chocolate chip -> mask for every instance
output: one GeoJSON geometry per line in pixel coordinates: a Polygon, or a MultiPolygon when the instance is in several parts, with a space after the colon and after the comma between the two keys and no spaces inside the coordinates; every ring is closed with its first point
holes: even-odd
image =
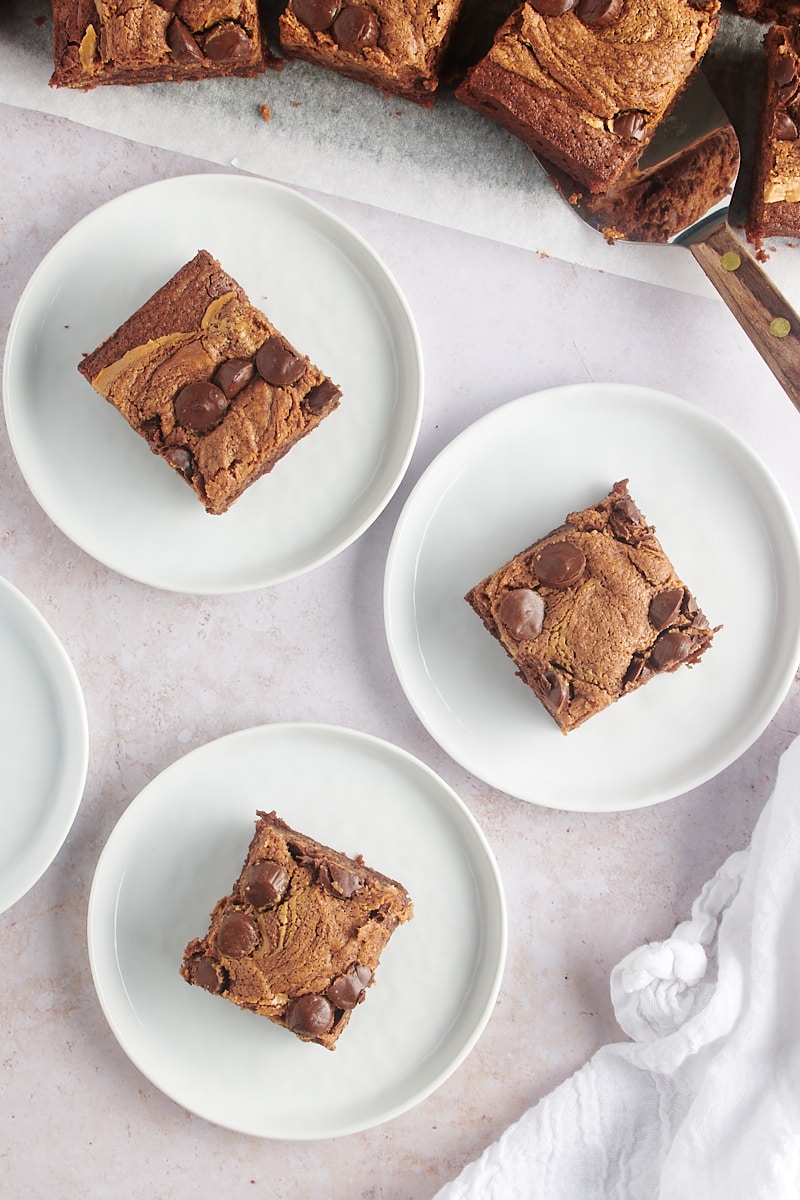
{"type": "Polygon", "coordinates": [[[610,512],[609,521],[610,526],[615,536],[623,540],[631,540],[638,534],[646,531],[641,513],[636,505],[629,496],[625,496],[614,504],[610,512]]]}
{"type": "Polygon", "coordinates": [[[795,78],[795,69],[793,60],[791,54],[785,54],[779,56],[775,65],[773,76],[776,86],[781,89],[793,86],[795,78]]]}
{"type": "Polygon", "coordinates": [[[775,116],[773,132],[774,136],[777,140],[793,141],[798,138],[798,127],[787,112],[778,112],[775,116]]]}
{"type": "Polygon", "coordinates": [[[216,995],[226,987],[227,976],[223,968],[206,956],[192,960],[189,966],[189,974],[192,983],[216,995]]]}
{"type": "Polygon", "coordinates": [[[557,713],[562,710],[569,697],[569,689],[567,683],[558,672],[551,668],[544,671],[542,676],[545,688],[542,698],[544,703],[552,712],[557,713]]]}
{"type": "Polygon", "coordinates": [[[644,655],[638,653],[633,655],[628,668],[623,678],[623,688],[630,687],[636,684],[645,682],[647,678],[652,675],[652,671],[646,668],[644,655]]]}
{"type": "Polygon", "coordinates": [[[372,10],[363,6],[351,5],[342,9],[333,22],[332,31],[334,39],[340,48],[353,51],[377,45],[379,28],[377,17],[372,10]]]}
{"type": "Polygon", "coordinates": [[[222,25],[209,32],[205,39],[204,48],[206,56],[214,62],[248,60],[252,57],[253,49],[249,36],[241,26],[235,23],[222,25]]]}
{"type": "Polygon", "coordinates": [[[362,886],[362,881],[357,875],[345,868],[325,860],[320,869],[320,874],[333,893],[346,899],[351,898],[362,886]]]}
{"type": "Polygon", "coordinates": [[[218,425],[228,408],[228,401],[223,391],[210,382],[198,381],[183,388],[176,397],[174,406],[176,419],[183,427],[197,433],[206,433],[218,425]]]}
{"type": "Polygon", "coordinates": [[[629,110],[617,114],[613,121],[613,131],[622,138],[627,138],[637,141],[643,140],[646,123],[643,113],[633,110],[629,110]]]}
{"type": "Polygon", "coordinates": [[[330,28],[341,7],[340,0],[292,0],[292,10],[296,18],[311,31],[323,31],[330,28]]]}
{"type": "Polygon", "coordinates": [[[685,634],[677,630],[672,630],[661,634],[656,641],[650,654],[649,665],[656,671],[669,671],[674,669],[680,664],[688,659],[692,651],[693,645],[692,640],[685,634]]]}
{"type": "Polygon", "coordinates": [[[197,42],[187,26],[175,15],[170,22],[166,32],[166,40],[176,62],[186,65],[203,61],[204,56],[197,42]]]}
{"type": "Polygon", "coordinates": [[[648,617],[653,628],[659,631],[665,629],[668,625],[672,624],[680,612],[685,590],[681,587],[675,587],[661,592],[654,596],[649,607],[648,617]]]}
{"type": "Polygon", "coordinates": [[[269,860],[250,865],[243,873],[242,888],[245,899],[256,907],[261,908],[272,905],[282,897],[288,884],[288,873],[279,863],[269,860]]]}
{"type": "Polygon", "coordinates": [[[586,564],[586,557],[581,548],[567,541],[561,541],[547,544],[533,553],[533,564],[537,577],[542,584],[558,588],[564,588],[574,585],[583,575],[586,564]]]}
{"type": "Polygon", "coordinates": [[[536,638],[542,631],[546,604],[540,594],[532,589],[519,588],[506,593],[497,609],[498,618],[506,630],[516,640],[536,638]]]}
{"type": "Polygon", "coordinates": [[[156,0],[156,3],[164,10],[170,12],[174,12],[179,0],[156,0]]]}
{"type": "Polygon", "coordinates": [[[325,994],[337,1008],[344,1010],[350,1010],[363,1000],[366,987],[370,984],[372,977],[372,971],[367,967],[358,963],[348,974],[339,977],[333,981],[327,989],[325,994]]]}
{"type": "Polygon", "coordinates": [[[250,953],[258,943],[258,932],[254,922],[247,914],[237,910],[231,910],[224,914],[217,929],[216,940],[216,946],[219,953],[227,957],[240,958],[250,953]]]}
{"type": "Polygon", "coordinates": [[[213,382],[224,394],[227,399],[231,400],[243,389],[253,376],[255,368],[251,359],[233,358],[222,363],[218,368],[213,378],[213,382]]]}
{"type": "Polygon", "coordinates": [[[306,368],[306,360],[292,351],[281,338],[276,336],[267,339],[258,351],[255,361],[256,369],[265,381],[275,386],[285,387],[295,383],[300,379],[306,368]]]}
{"type": "Polygon", "coordinates": [[[311,412],[315,413],[323,409],[331,400],[340,395],[338,387],[330,381],[327,380],[311,389],[304,399],[304,403],[311,412]]]}
{"type": "Polygon", "coordinates": [[[332,1003],[324,996],[309,993],[291,1000],[286,1012],[287,1026],[298,1036],[313,1037],[321,1035],[329,1029],[333,1021],[334,1011],[332,1003]]]}
{"type": "Polygon", "coordinates": [[[168,463],[188,479],[191,475],[194,467],[194,459],[190,452],[184,447],[170,447],[164,451],[163,456],[168,463]]]}
{"type": "Polygon", "coordinates": [[[541,15],[548,16],[560,16],[574,8],[578,0],[531,0],[531,7],[541,15]]]}
{"type": "Polygon", "coordinates": [[[585,24],[589,25],[604,26],[613,22],[618,16],[622,8],[623,0],[579,0],[576,10],[576,16],[585,24]]]}

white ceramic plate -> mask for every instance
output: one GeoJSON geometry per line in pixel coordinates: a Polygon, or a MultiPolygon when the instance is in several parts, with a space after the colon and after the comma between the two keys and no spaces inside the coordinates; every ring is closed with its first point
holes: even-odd
{"type": "Polygon", "coordinates": [[[40,879],[59,851],[72,825],[83,794],[88,766],[88,731],[84,699],[74,668],[54,632],[32,603],[5,579],[0,579],[0,913],[11,907],[40,879]]]}
{"type": "Polygon", "coordinates": [[[737,436],[708,414],[674,397],[640,387],[593,384],[554,389],[522,398],[488,414],[456,438],[429,467],[406,502],[390,546],[385,577],[385,621],[390,650],[399,679],[414,710],[435,739],[462,766],[505,793],[546,806],[577,811],[618,811],[645,806],[682,794],[718,773],[747,749],[769,722],[791,684],[800,656],[800,541],[789,506],[766,468],[737,436]],[[462,597],[474,584],[563,521],[564,516],[602,498],[616,481],[623,478],[677,570],[712,623],[724,626],[699,665],[654,680],[564,737],[462,597]]]}
{"type": "Polygon", "coordinates": [[[172,178],[128,193],[93,212],[67,233],[42,262],[24,291],[11,324],[4,368],[6,418],[13,450],[32,494],[65,534],[99,561],[140,582],[185,593],[224,593],[255,589],[304,573],[340,552],[368,527],[392,496],[406,469],[418,435],[422,401],[422,360],[415,324],[403,296],[381,261],[354,231],[304,196],[268,181],[243,176],[207,175],[172,178]],[[186,483],[149,451],[146,444],[77,372],[77,364],[202,247],[214,255],[279,329],[343,389],[342,405],[221,517],[209,516],[186,483]]]}
{"type": "Polygon", "coordinates": [[[240,1132],[281,1139],[329,1138],[374,1126],[412,1107],[439,1086],[468,1054],[488,1021],[498,992],[506,951],[505,901],[496,865],[486,840],[464,804],[430,769],[403,751],[367,735],[332,726],[292,724],[253,728],[212,742],[177,761],[146,787],[126,810],[101,854],[91,891],[88,922],[90,960],[96,989],[112,1030],[135,1065],[168,1096],[200,1116],[240,1132]],[[295,828],[367,862],[407,886],[415,906],[414,919],[397,929],[385,950],[374,983],[333,1052],[298,1041],[284,1029],[184,982],[178,973],[185,944],[206,932],[212,906],[230,889],[242,866],[258,809],[273,810],[295,828]]]}

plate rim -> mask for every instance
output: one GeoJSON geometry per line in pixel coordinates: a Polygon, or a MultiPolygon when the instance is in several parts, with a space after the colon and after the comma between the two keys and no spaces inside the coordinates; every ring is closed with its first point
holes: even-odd
{"type": "MultiPolygon", "coordinates": [[[[659,404],[663,412],[670,411],[725,440],[755,470],[768,488],[771,511],[779,518],[793,550],[792,564],[796,581],[795,604],[800,606],[800,526],[787,499],[772,471],[743,437],[713,414],[672,393],[648,386],[610,380],[558,385],[521,395],[481,414],[445,444],[415,482],[403,506],[392,533],[385,563],[383,586],[384,632],[395,674],[414,713],[438,746],[463,768],[492,787],[523,802],[558,811],[586,813],[621,813],[651,807],[692,791],[716,776],[750,748],[766,729],[789,690],[800,661],[800,621],[794,631],[793,650],[780,675],[781,681],[773,690],[779,699],[748,732],[747,745],[737,742],[737,748],[705,772],[696,773],[681,791],[671,787],[622,804],[606,803],[590,806],[574,798],[569,803],[562,797],[552,801],[542,795],[518,795],[508,790],[493,770],[483,770],[448,737],[444,735],[414,693],[409,677],[412,673],[399,653],[393,630],[396,580],[398,559],[403,551],[407,528],[431,479],[473,439],[479,442],[481,428],[504,419],[520,406],[562,402],[572,396],[589,398],[612,394],[630,401],[638,398],[659,404]]],[[[413,592],[403,602],[413,602],[413,592]]]]}
{"type": "Polygon", "coordinates": [[[69,802],[62,800],[60,816],[51,840],[43,842],[22,884],[7,890],[4,883],[0,883],[0,914],[12,908],[41,880],[55,860],[72,828],[83,800],[88,775],[89,741],[88,714],[84,694],[74,664],[54,629],[31,599],[5,576],[0,576],[0,592],[22,618],[27,629],[35,631],[37,638],[47,651],[47,685],[58,712],[71,739],[72,778],[68,781],[62,794],[70,796],[69,802]],[[62,691],[69,694],[69,710],[63,703],[62,691]]]}
{"type": "MultiPolygon", "coordinates": [[[[409,751],[381,737],[348,726],[317,721],[296,720],[284,722],[270,722],[238,729],[203,743],[174,760],[149,780],[119,815],[97,858],[89,892],[86,920],[86,936],[90,971],[95,993],[110,1030],[129,1061],[155,1087],[180,1107],[211,1124],[263,1140],[314,1142],[358,1133],[383,1125],[418,1106],[448,1080],[471,1053],[492,1017],[503,981],[508,951],[508,904],[500,868],[484,830],[463,799],[433,768],[409,751]],[[115,1008],[108,995],[110,976],[99,960],[104,955],[113,962],[116,982],[127,992],[116,954],[103,941],[102,922],[109,922],[109,913],[103,906],[110,883],[107,875],[119,842],[165,777],[182,771],[188,761],[221,751],[244,739],[290,738],[298,732],[302,735],[320,736],[376,749],[389,761],[402,761],[425,776],[471,838],[491,881],[492,908],[487,926],[497,937],[481,938],[481,962],[488,956],[493,977],[477,1020],[447,1065],[427,1079],[426,1083],[376,1115],[321,1131],[274,1132],[258,1131],[223,1121],[193,1104],[175,1088],[165,1088],[144,1055],[127,1042],[115,1016],[115,1008]]],[[[118,896],[119,878],[112,871],[114,890],[108,896],[118,896]]],[[[116,931],[116,909],[112,929],[116,931]]]]}
{"type": "MultiPolygon", "coordinates": [[[[425,396],[425,365],[421,338],[411,306],[393,271],[360,231],[315,199],[291,185],[256,176],[212,171],[173,175],[133,187],[97,205],[71,225],[50,248],[31,273],[15,305],[9,326],[2,371],[4,417],[14,459],[31,495],[50,521],[79,549],[110,570],[143,585],[178,594],[207,596],[241,594],[293,580],[329,562],[359,539],[385,510],[403,481],[417,445],[423,417],[425,396]],[[14,421],[19,407],[10,384],[17,357],[19,341],[34,292],[69,242],[80,237],[100,215],[134,202],[137,196],[167,191],[171,186],[179,189],[208,188],[219,186],[274,195],[352,244],[391,295],[403,326],[401,339],[408,344],[414,371],[398,374],[398,380],[408,374],[406,388],[413,401],[407,441],[399,455],[394,474],[361,521],[354,524],[326,550],[311,556],[304,564],[264,570],[257,581],[202,583],[165,582],[158,579],[159,571],[132,571],[110,554],[99,557],[89,538],[79,536],[53,514],[21,449],[14,421]]],[[[388,322],[388,340],[395,351],[398,344],[392,322],[388,322]]]]}

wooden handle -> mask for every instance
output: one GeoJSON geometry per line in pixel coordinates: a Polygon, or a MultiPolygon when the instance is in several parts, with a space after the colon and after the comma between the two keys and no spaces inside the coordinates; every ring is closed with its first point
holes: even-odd
{"type": "Polygon", "coordinates": [[[800,412],[800,318],[729,226],[723,225],[690,246],[693,255],[791,399],[800,412]]]}

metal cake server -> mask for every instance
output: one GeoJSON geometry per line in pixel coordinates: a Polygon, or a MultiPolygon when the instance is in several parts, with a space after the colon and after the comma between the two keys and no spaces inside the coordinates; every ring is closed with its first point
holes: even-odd
{"type": "Polygon", "coordinates": [[[549,163],[539,160],[560,192],[582,219],[609,240],[672,244],[688,248],[794,404],[800,412],[800,319],[728,223],[731,198],[740,167],[740,150],[735,130],[702,70],[696,70],[673,109],[626,178],[610,193],[591,195],[549,163]]]}

